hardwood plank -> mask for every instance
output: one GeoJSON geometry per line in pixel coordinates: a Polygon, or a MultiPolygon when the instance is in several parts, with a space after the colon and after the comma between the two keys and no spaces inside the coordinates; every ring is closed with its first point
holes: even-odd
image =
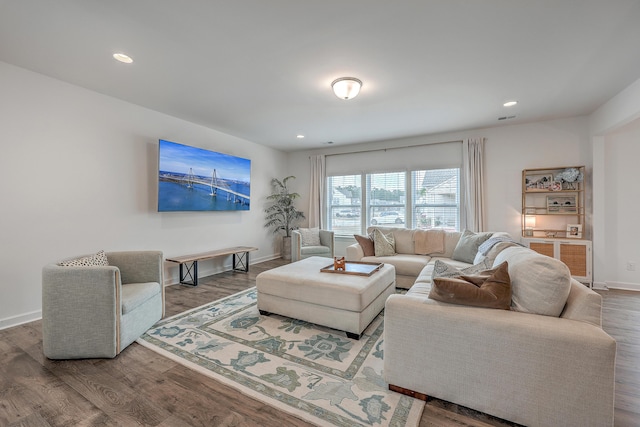
{"type": "MultiPolygon", "coordinates": [[[[128,347],[117,358],[67,361],[50,361],[42,354],[42,322],[37,321],[0,331],[0,425],[6,426],[149,425],[168,427],[209,426],[276,426],[307,427],[308,423],[244,395],[234,389],[202,375],[135,343],[128,347]]],[[[611,290],[600,292],[603,297],[603,329],[617,340],[616,393],[615,427],[623,427],[640,425],[640,319],[640,292],[611,290]]],[[[278,259],[251,265],[249,273],[227,272],[199,279],[199,287],[176,285],[166,287],[166,315],[170,316],[255,286],[255,278],[259,273],[286,263],[278,259]]],[[[455,404],[429,398],[419,426],[469,427],[510,426],[514,424],[455,404]]]]}

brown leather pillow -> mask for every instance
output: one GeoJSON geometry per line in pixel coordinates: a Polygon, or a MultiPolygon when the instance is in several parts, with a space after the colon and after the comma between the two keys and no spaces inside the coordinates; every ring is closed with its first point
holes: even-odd
{"type": "Polygon", "coordinates": [[[359,243],[363,250],[364,254],[364,256],[373,256],[375,255],[374,244],[373,240],[368,236],[356,235],[354,235],[354,237],[358,243],[359,243]]]}
{"type": "Polygon", "coordinates": [[[508,265],[506,261],[493,269],[483,271],[475,275],[465,275],[453,277],[437,277],[433,279],[432,287],[429,294],[429,298],[439,301],[450,303],[480,307],[502,309],[509,310],[511,303],[511,284],[508,272],[508,265]]]}

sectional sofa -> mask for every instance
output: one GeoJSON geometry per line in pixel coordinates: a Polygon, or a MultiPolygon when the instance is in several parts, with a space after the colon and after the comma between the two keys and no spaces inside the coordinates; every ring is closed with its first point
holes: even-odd
{"type": "Polygon", "coordinates": [[[387,228],[380,231],[393,235],[398,255],[364,257],[364,248],[357,243],[347,248],[347,259],[388,262],[394,264],[405,285],[412,280],[406,294],[390,295],[385,304],[384,378],[390,387],[410,395],[436,397],[527,426],[613,426],[614,378],[616,343],[601,327],[601,296],[573,279],[565,265],[558,261],[508,241],[504,233],[499,233],[491,250],[476,253],[471,263],[453,259],[463,233],[447,232],[443,253],[416,254],[415,241],[416,230],[387,228]],[[511,288],[511,305],[509,311],[436,301],[430,297],[436,260],[443,261],[452,268],[468,268],[481,263],[495,268],[506,262],[511,288]]]}

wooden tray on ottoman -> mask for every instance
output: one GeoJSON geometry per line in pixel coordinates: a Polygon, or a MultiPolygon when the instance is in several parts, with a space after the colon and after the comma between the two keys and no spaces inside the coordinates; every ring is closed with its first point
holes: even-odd
{"type": "Polygon", "coordinates": [[[382,263],[369,262],[349,261],[345,261],[345,270],[335,270],[333,263],[325,267],[320,270],[322,272],[342,274],[347,274],[365,276],[370,276],[374,273],[380,270],[384,264],[382,263]]]}

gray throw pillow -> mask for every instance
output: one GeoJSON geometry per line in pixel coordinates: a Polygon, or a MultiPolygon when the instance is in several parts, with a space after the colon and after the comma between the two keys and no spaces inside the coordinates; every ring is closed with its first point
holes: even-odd
{"type": "Polygon", "coordinates": [[[471,264],[473,264],[475,258],[479,247],[483,242],[490,238],[493,233],[489,232],[479,233],[475,233],[468,230],[464,230],[453,252],[452,257],[453,260],[465,262],[471,264]]]}

